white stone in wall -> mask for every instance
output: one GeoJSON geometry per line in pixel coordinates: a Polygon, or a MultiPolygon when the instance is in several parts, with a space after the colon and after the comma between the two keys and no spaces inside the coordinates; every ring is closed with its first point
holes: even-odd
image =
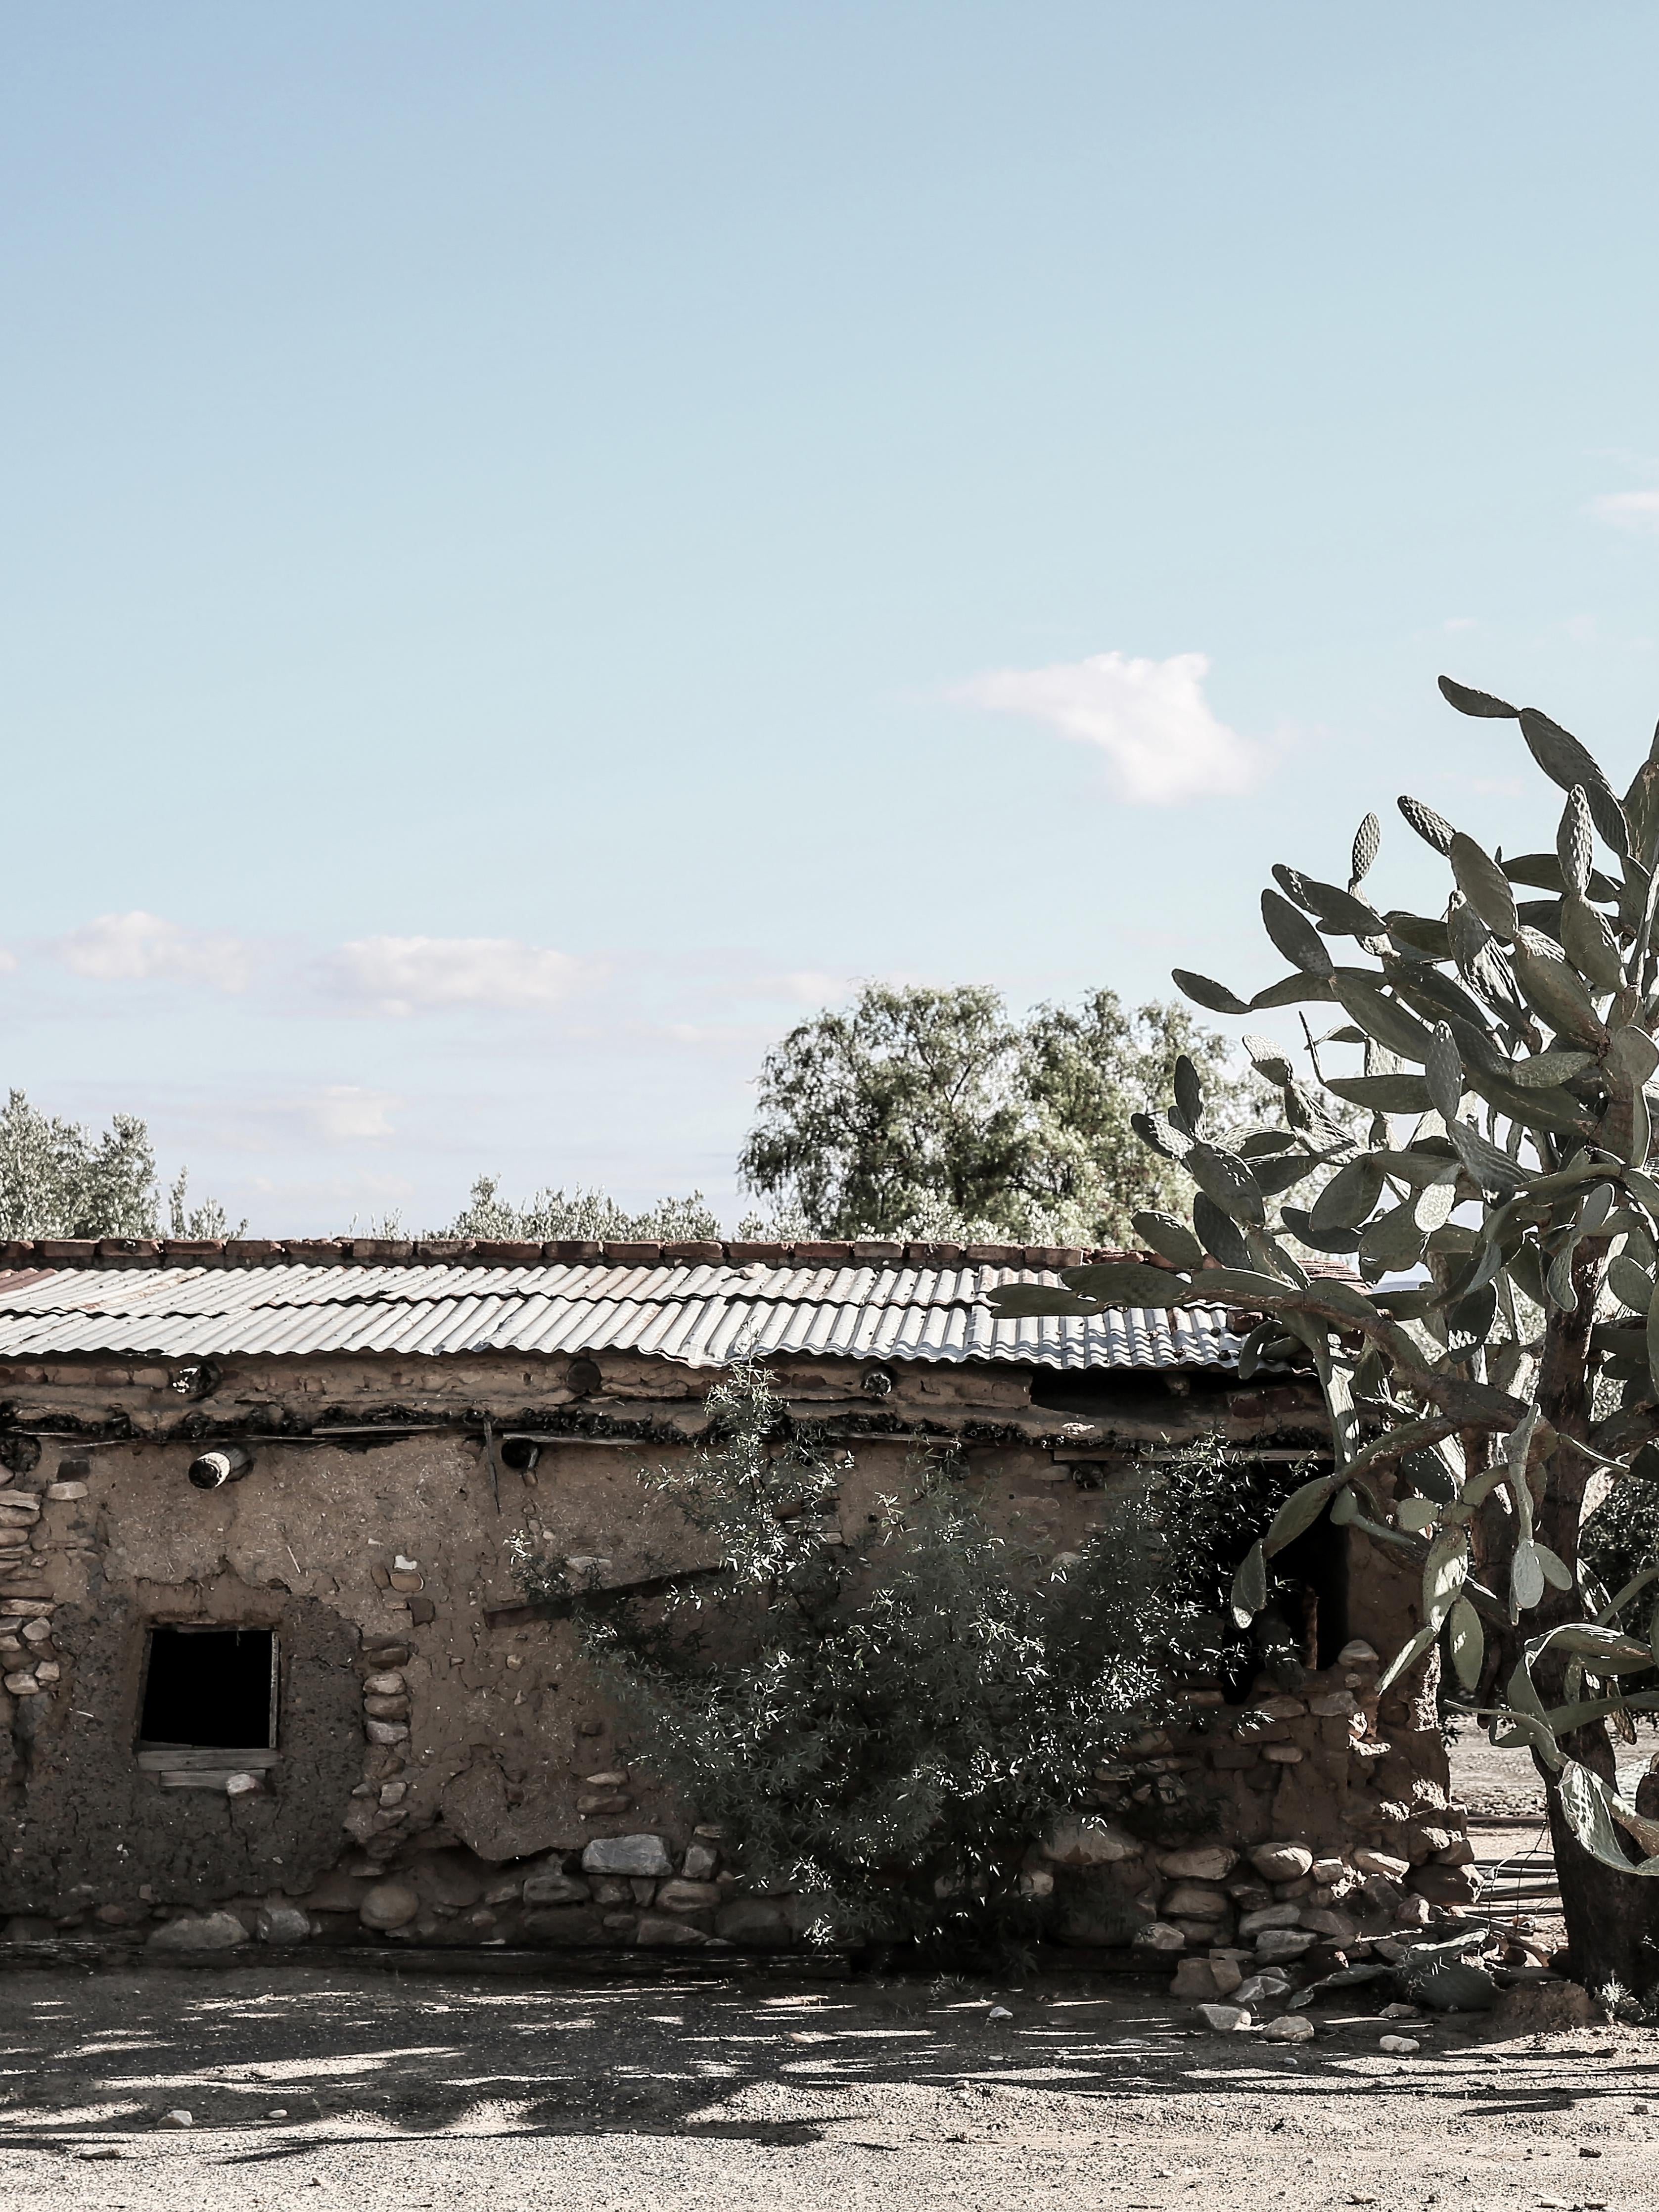
{"type": "Polygon", "coordinates": [[[585,1872],[655,1879],[672,1875],[672,1863],[662,1838],[658,1835],[638,1834],[607,1838],[595,1838],[584,1848],[581,1863],[585,1872]]]}
{"type": "Polygon", "coordinates": [[[1314,1863],[1312,1852],[1301,1844],[1285,1841],[1267,1843],[1254,1848],[1249,1853],[1250,1863],[1265,1880],[1276,1882],[1297,1880],[1309,1874],[1314,1863]]]}

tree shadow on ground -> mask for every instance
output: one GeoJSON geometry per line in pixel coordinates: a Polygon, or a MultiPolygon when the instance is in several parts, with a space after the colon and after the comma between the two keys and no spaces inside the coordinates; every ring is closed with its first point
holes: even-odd
{"type": "Polygon", "coordinates": [[[1103,1976],[994,1988],[957,1981],[817,1984],[772,1972],[679,1978],[660,1969],[631,1979],[411,1978],[299,1965],[205,1972],[13,1971],[0,1978],[0,2148],[85,2146],[151,2131],[169,2109],[189,2110],[196,2128],[246,2131],[246,2142],[219,2148],[229,2163],[281,2161],[317,2147],[462,2133],[560,2136],[641,2133],[787,2146],[896,2136],[963,2141],[1036,2134],[1083,2135],[1186,2099],[1236,2100],[1242,2112],[1261,2099],[1428,2099],[1471,2118],[1556,2112],[1659,2087],[1659,2038],[1635,2033],[1507,2041],[1479,2015],[1409,2026],[1422,2051],[1401,2060],[1378,2051],[1379,2036],[1399,2024],[1353,2014],[1321,2014],[1317,2040],[1298,2048],[1194,2031],[1191,2008],[1103,1976]]]}

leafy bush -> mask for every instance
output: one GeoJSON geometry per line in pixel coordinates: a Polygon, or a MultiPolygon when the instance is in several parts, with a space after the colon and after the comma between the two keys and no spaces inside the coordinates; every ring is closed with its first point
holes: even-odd
{"type": "MultiPolygon", "coordinates": [[[[1038,1912],[1019,1887],[1029,1846],[1053,1814],[1084,1801],[1095,1767],[1132,1733],[1167,1714],[1171,1686],[1212,1662],[1229,1632],[1215,1608],[1214,1573],[1170,1573],[1168,1530],[1147,1527],[1145,1492],[1124,1503],[1084,1553],[1044,1568],[985,1524],[956,1458],[937,1455],[915,1466],[910,1495],[881,1501],[873,1522],[849,1536],[834,1514],[846,1462],[781,1407],[765,1368],[749,1364],[709,1393],[713,1445],[644,1479],[697,1530],[710,1563],[648,1600],[590,1594],[581,1607],[588,1653],[645,1761],[732,1838],[750,1884],[799,1893],[817,1912],[818,1936],[913,1942],[939,1956],[981,1954],[1035,1931],[1038,1912]]],[[[1211,1451],[1190,1476],[1170,1468],[1152,1479],[1176,1529],[1228,1510],[1198,1505],[1219,1457],[1211,1451]]],[[[568,1595],[563,1569],[526,1550],[518,1570],[532,1595],[568,1595]]],[[[1241,1551],[1257,1531],[1240,1522],[1241,1551]]]]}

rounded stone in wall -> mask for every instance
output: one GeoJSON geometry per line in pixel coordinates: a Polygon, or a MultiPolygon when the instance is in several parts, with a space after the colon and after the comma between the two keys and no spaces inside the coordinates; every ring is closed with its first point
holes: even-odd
{"type": "Polygon", "coordinates": [[[376,1883],[362,1898],[358,1911],[364,1925],[373,1929],[388,1930],[402,1927],[416,1918],[421,1909],[421,1898],[410,1885],[395,1880],[376,1883]]]}

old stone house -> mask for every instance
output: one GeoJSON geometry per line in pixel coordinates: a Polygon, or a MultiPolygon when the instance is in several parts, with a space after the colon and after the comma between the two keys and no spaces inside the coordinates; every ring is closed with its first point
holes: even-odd
{"type": "MultiPolygon", "coordinates": [[[[981,1299],[994,1283],[1043,1278],[1083,1255],[1024,1248],[871,1244],[416,1245],[364,1243],[0,1246],[0,1909],[14,1941],[94,1935],[175,1946],[251,1938],[572,1945],[788,1944],[797,1926],[788,1899],[744,1893],[739,1838],[708,1833],[658,1787],[586,1680],[571,1619],[524,1603],[507,1547],[520,1533],[611,1588],[661,1572],[662,1535],[636,1472],[699,1434],[708,1382],[740,1350],[765,1358],[793,1409],[825,1423],[853,1455],[841,1515],[902,1487],[919,1446],[959,1446],[994,1521],[1043,1558],[1077,1549],[1137,1460],[1216,1427],[1248,1454],[1318,1457],[1322,1416],[1312,1385],[1288,1375],[1238,1382],[1239,1320],[1218,1307],[994,1324],[981,1299]]],[[[1121,1943],[1116,1896],[1172,1950],[1225,1942],[1269,1894],[1240,1856],[1269,1844],[1326,1871],[1296,1893],[1332,1899],[1365,1879],[1434,1897],[1466,1859],[1428,1687],[1375,1698],[1375,1661],[1413,1627],[1413,1583],[1349,1533],[1324,1528],[1289,1559],[1303,1583],[1304,1685],[1194,1686],[1190,1727],[1136,1743],[1031,1855],[1032,1891],[1053,1896],[1057,1942],[1121,1943]],[[1201,1789],[1209,1829],[1196,1841],[1172,1809],[1201,1789]],[[1169,1807],[1181,1849],[1158,1849],[1158,1807],[1169,1807]]]]}

